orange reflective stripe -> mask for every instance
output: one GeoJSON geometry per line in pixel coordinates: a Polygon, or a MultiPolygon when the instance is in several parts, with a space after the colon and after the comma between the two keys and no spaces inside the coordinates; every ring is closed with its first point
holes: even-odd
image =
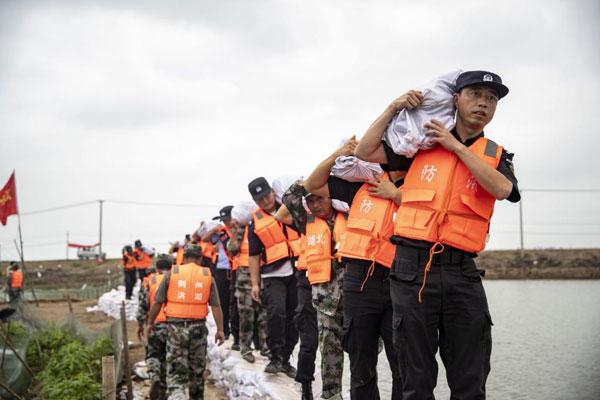
{"type": "MultiPolygon", "coordinates": [[[[405,178],[402,193],[402,202],[396,216],[394,234],[403,237],[448,245],[469,252],[479,252],[484,249],[496,199],[481,187],[464,163],[454,154],[439,146],[433,149],[418,152],[413,161],[405,178]]],[[[468,148],[471,152],[495,170],[500,162],[502,147],[485,138],[480,138],[468,148]]]]}
{"type": "Polygon", "coordinates": [[[21,270],[11,271],[11,285],[10,287],[14,289],[18,289],[22,288],[23,282],[23,274],[21,270]]]}
{"type": "Polygon", "coordinates": [[[284,233],[282,224],[277,221],[274,217],[260,209],[253,213],[254,229],[255,233],[261,241],[265,249],[266,264],[270,264],[279,260],[290,257],[290,251],[287,239],[284,233]]]}
{"type": "Polygon", "coordinates": [[[172,267],[167,293],[166,314],[167,317],[198,319],[204,319],[208,314],[208,303],[210,295],[212,280],[210,269],[190,263],[172,267]]]}
{"type": "MultiPolygon", "coordinates": [[[[165,275],[156,273],[152,273],[149,277],[148,282],[148,309],[150,309],[154,303],[155,294],[163,279],[165,275]]],[[[163,306],[160,311],[156,318],[155,322],[165,322],[166,318],[165,307],[163,306]]]]}
{"type": "Polygon", "coordinates": [[[355,196],[346,223],[346,229],[338,250],[338,256],[373,261],[390,268],[394,258],[395,250],[394,246],[389,240],[393,232],[394,222],[394,217],[397,207],[392,200],[371,196],[368,190],[370,184],[364,183],[355,196]]]}

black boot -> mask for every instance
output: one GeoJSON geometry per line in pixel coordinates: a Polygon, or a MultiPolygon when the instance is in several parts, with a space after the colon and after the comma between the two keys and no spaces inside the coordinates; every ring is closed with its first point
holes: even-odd
{"type": "Polygon", "coordinates": [[[301,400],[313,400],[312,387],[312,383],[313,382],[310,381],[306,382],[302,382],[302,395],[301,400]]]}
{"type": "Polygon", "coordinates": [[[264,372],[266,373],[275,374],[282,371],[282,363],[276,351],[272,351],[271,354],[270,361],[265,368],[264,372]]]}

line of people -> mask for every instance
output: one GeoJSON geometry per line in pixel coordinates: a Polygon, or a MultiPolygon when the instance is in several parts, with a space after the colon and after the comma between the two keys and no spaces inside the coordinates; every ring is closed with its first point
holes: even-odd
{"type": "Polygon", "coordinates": [[[379,352],[385,351],[392,380],[391,399],[432,399],[437,379],[436,352],[440,351],[453,399],[485,399],[485,384],[490,368],[492,322],[475,257],[485,246],[495,201],[505,199],[516,203],[520,198],[512,163],[513,155],[484,135],[483,128],[493,119],[498,101],[509,92],[498,75],[485,71],[470,71],[459,74],[452,102],[456,110],[455,127],[450,130],[434,119],[424,124],[425,133],[435,146],[421,150],[412,158],[397,154],[382,138],[393,117],[400,111],[418,109],[424,101],[424,93],[413,89],[392,102],[373,123],[359,142],[353,137],[320,163],[305,180],[293,183],[278,202],[269,181],[260,176],[247,185],[256,207],[246,224],[232,218],[232,206],[224,207],[217,218],[223,224],[195,233],[170,250],[177,258],[163,262],[173,266],[160,282],[147,281],[147,310],[141,319],[148,324],[148,346],[161,323],[166,325],[166,383],[159,389],[173,399],[183,397],[182,384],[190,383],[190,398],[201,398],[202,374],[206,360],[206,330],[204,321],[210,305],[217,323],[216,341],[220,343],[231,334],[234,338],[233,350],[239,349],[246,362],[255,362],[253,349],[270,358],[264,372],[271,374],[284,373],[302,384],[302,399],[311,399],[317,350],[321,352],[322,399],[341,399],[344,351],[350,360],[350,395],[352,399],[379,399],[377,365],[379,352]],[[330,174],[337,158],[350,155],[380,165],[385,173],[373,182],[350,182],[330,174]],[[289,360],[300,340],[296,367],[289,360]]]}

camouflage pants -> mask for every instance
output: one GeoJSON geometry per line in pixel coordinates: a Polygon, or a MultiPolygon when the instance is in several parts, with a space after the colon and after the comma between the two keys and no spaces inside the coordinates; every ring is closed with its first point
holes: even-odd
{"type": "Polygon", "coordinates": [[[11,307],[15,308],[18,303],[21,299],[21,297],[22,289],[18,288],[9,288],[8,290],[9,302],[11,306],[11,307]]]}
{"type": "Polygon", "coordinates": [[[236,291],[235,295],[237,299],[239,318],[239,327],[240,349],[242,354],[250,350],[256,324],[258,329],[258,344],[259,350],[266,349],[266,331],[266,312],[263,307],[252,299],[251,294],[251,283],[249,273],[246,268],[242,268],[237,271],[236,291]]]}
{"type": "Polygon", "coordinates": [[[333,316],[317,311],[317,317],[319,333],[319,346],[321,353],[322,399],[328,399],[342,392],[342,378],[344,357],[344,353],[342,344],[343,318],[343,311],[341,300],[333,316]]]}
{"type": "Polygon", "coordinates": [[[189,322],[168,322],[167,351],[166,357],[167,367],[167,392],[169,400],[186,400],[184,385],[189,384],[189,399],[204,399],[204,371],[206,366],[207,350],[207,336],[208,332],[204,320],[189,322]]]}
{"type": "Polygon", "coordinates": [[[146,363],[151,384],[158,384],[164,394],[166,391],[166,351],[168,331],[167,324],[165,323],[157,323],[154,326],[150,334],[147,339],[146,348],[146,363]]]}

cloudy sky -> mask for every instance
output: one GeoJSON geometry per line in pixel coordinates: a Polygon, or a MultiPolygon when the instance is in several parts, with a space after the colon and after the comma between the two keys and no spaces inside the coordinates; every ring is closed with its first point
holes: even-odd
{"type": "MultiPolygon", "coordinates": [[[[485,132],[515,154],[515,167],[522,189],[600,189],[598,176],[600,71],[600,4],[596,1],[458,1],[454,2],[348,1],[38,1],[2,0],[0,10],[0,186],[16,169],[26,259],[64,258],[67,230],[73,242],[94,243],[98,237],[98,203],[28,216],[33,211],[102,199],[107,200],[104,206],[104,248],[114,257],[124,244],[139,238],[162,251],[224,205],[248,199],[247,182],[259,175],[272,179],[284,174],[307,175],[318,162],[331,152],[343,136],[360,135],[393,98],[431,78],[458,69],[488,69],[500,74],[512,92],[500,102],[494,119],[485,132]],[[192,204],[196,207],[138,205],[125,202],[192,204]]],[[[524,193],[525,245],[529,247],[596,247],[600,238],[600,193],[524,193]]],[[[518,248],[518,205],[498,203],[489,248],[518,248]]],[[[11,217],[6,227],[0,227],[1,258],[15,258],[16,217],[11,217]]]]}

